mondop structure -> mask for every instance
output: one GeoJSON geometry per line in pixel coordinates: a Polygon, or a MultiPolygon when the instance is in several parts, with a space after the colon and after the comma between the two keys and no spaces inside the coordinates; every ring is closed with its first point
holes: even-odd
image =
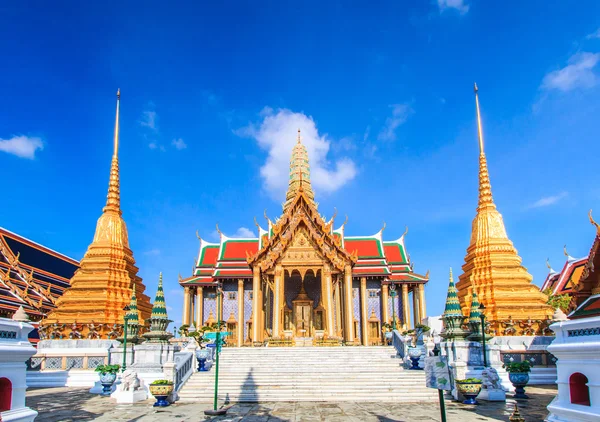
{"type": "Polygon", "coordinates": [[[220,233],[220,243],[210,243],[201,239],[199,254],[193,276],[179,281],[184,290],[183,323],[200,325],[214,322],[217,314],[216,288],[222,287],[224,294],[221,313],[235,339],[232,343],[239,346],[279,340],[288,345],[318,341],[357,343],[365,345],[378,344],[382,341],[382,324],[391,322],[394,314],[399,325],[410,326],[410,310],[409,295],[412,295],[414,321],[418,324],[426,315],[424,287],[429,278],[415,273],[404,243],[406,232],[398,240],[382,241],[384,227],[374,235],[358,237],[345,236],[345,222],[334,230],[335,215],[329,221],[319,214],[311,185],[308,155],[298,130],[298,138],[292,152],[289,183],[282,216],[273,223],[265,214],[268,224],[267,231],[258,225],[259,238],[231,239],[220,233]],[[392,300],[389,288],[399,289],[398,299],[392,300]]]}

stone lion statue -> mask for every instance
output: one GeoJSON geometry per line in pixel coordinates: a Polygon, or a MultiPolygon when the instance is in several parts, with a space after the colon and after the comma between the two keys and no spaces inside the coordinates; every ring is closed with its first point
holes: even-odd
{"type": "Polygon", "coordinates": [[[501,384],[500,378],[495,368],[490,367],[483,370],[482,375],[483,380],[482,381],[482,388],[492,390],[504,390],[504,388],[501,384]]]}
{"type": "Polygon", "coordinates": [[[121,384],[122,391],[130,391],[130,390],[134,391],[140,388],[141,384],[136,372],[128,368],[122,375],[121,384]]]}

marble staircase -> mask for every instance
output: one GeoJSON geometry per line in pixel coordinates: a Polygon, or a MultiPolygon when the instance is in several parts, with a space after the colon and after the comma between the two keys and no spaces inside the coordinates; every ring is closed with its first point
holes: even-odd
{"type": "MultiPolygon", "coordinates": [[[[437,399],[437,390],[425,388],[425,371],[404,370],[400,359],[395,357],[395,349],[391,347],[268,347],[264,348],[224,348],[220,357],[219,386],[219,400],[235,402],[282,401],[372,401],[423,402],[437,399]]],[[[208,372],[195,372],[178,393],[182,402],[210,402],[214,396],[214,368],[208,372]]]]}

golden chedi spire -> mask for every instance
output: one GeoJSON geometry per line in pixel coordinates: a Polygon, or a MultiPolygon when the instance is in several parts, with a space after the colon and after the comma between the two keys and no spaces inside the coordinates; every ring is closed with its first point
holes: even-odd
{"type": "MultiPolygon", "coordinates": [[[[506,233],[502,216],[496,208],[492,194],[485,152],[477,85],[474,84],[479,146],[479,197],[476,215],[473,221],[470,242],[457,286],[460,303],[464,314],[468,315],[474,291],[478,295],[480,303],[484,303],[486,315],[497,335],[504,335],[502,321],[512,320],[547,320],[552,314],[552,308],[546,304],[547,296],[540,292],[539,288],[531,283],[533,278],[522,264],[522,260],[506,233]]],[[[521,334],[518,328],[516,334],[521,334]]]]}
{"type": "Polygon", "coordinates": [[[306,148],[302,141],[300,129],[298,129],[297,141],[293,148],[292,155],[290,162],[290,172],[288,189],[286,195],[286,200],[283,206],[284,212],[294,199],[300,190],[302,190],[308,198],[314,202],[314,192],[313,194],[310,178],[310,169],[308,155],[306,148]]]}
{"type": "Polygon", "coordinates": [[[68,330],[62,334],[76,338],[80,335],[85,339],[93,331],[97,331],[103,339],[111,331],[114,324],[122,324],[124,313],[123,309],[130,301],[135,287],[137,291],[138,308],[143,321],[150,317],[152,307],[148,296],[143,294],[145,288],[140,277],[137,275],[138,269],[129,246],[127,228],[122,216],[120,205],[120,189],[118,156],[119,140],[119,117],[120,89],[117,94],[116,114],[112,155],[107,201],[96,227],[94,238],[80,263],[80,268],[74,275],[70,282],[70,286],[57,302],[57,308],[42,321],[42,325],[57,323],[78,328],[80,333],[72,335],[68,330]]]}

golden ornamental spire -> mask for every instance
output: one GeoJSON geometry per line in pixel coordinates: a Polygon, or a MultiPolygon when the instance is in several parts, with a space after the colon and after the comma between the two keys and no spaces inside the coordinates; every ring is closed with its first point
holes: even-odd
{"type": "Polygon", "coordinates": [[[469,307],[472,301],[472,293],[476,290],[480,292],[478,300],[485,305],[487,318],[496,330],[502,329],[501,322],[512,319],[521,320],[529,319],[546,320],[551,316],[553,310],[546,304],[547,298],[537,287],[531,284],[533,278],[522,265],[522,261],[513,244],[507,236],[502,216],[497,209],[493,200],[485,153],[477,84],[474,88],[476,108],[479,150],[479,197],[476,215],[472,223],[471,239],[462,269],[464,273],[459,276],[459,281],[456,285],[460,302],[464,312],[468,315],[469,307]]]}
{"type": "Polygon", "coordinates": [[[112,337],[111,331],[115,324],[121,324],[123,320],[123,309],[134,295],[142,322],[150,317],[152,307],[149,297],[144,294],[145,287],[138,273],[133,254],[129,246],[127,228],[120,207],[119,165],[118,160],[120,91],[117,91],[116,113],[109,186],[106,204],[97,222],[93,240],[80,263],[80,268],[70,280],[70,286],[56,303],[57,307],[41,322],[42,326],[56,323],[69,324],[76,323],[83,327],[82,336],[99,336],[104,339],[112,337]]]}
{"type": "Polygon", "coordinates": [[[120,192],[119,169],[118,157],[119,137],[119,116],[120,94],[120,88],[117,92],[116,113],[114,135],[114,146],[110,174],[109,185],[106,205],[103,210],[103,212],[115,212],[121,215],[122,213],[120,206],[120,192]]]}
{"type": "Polygon", "coordinates": [[[480,153],[479,158],[479,195],[478,210],[486,207],[495,208],[495,205],[493,199],[486,158],[484,150],[483,132],[482,128],[477,83],[474,84],[474,89],[476,104],[476,108],[478,132],[479,149],[480,153]]]}
{"type": "Polygon", "coordinates": [[[288,189],[286,195],[286,201],[283,206],[284,212],[301,190],[307,195],[310,200],[314,201],[314,195],[310,180],[310,169],[308,155],[305,145],[302,142],[301,131],[298,129],[297,141],[293,148],[290,163],[290,172],[288,189]]]}

